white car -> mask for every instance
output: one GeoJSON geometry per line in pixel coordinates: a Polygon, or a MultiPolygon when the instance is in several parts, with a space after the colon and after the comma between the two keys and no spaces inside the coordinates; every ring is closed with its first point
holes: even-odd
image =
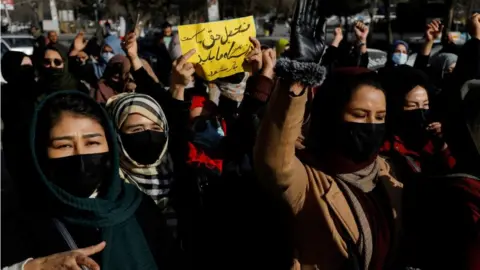
{"type": "MultiPolygon", "coordinates": [[[[5,53],[9,51],[9,48],[5,45],[3,41],[2,41],[0,45],[1,45],[1,50],[0,59],[2,58],[5,53]]],[[[1,71],[0,74],[0,82],[1,84],[6,83],[6,82],[1,74],[1,71]]]]}
{"type": "Polygon", "coordinates": [[[1,40],[2,46],[6,46],[9,50],[15,51],[22,52],[28,55],[32,55],[33,53],[34,44],[35,40],[32,35],[6,35],[2,34],[1,36],[1,40]]]}

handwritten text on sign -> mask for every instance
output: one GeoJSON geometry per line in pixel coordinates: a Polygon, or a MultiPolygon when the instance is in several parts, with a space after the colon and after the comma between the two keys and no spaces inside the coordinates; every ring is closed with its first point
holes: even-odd
{"type": "Polygon", "coordinates": [[[189,59],[189,62],[200,64],[206,80],[211,81],[215,79],[232,75],[243,71],[242,65],[246,55],[253,47],[248,37],[256,37],[256,31],[253,16],[241,18],[215,22],[191,25],[178,26],[180,43],[183,55],[192,49],[196,49],[196,54],[189,59]]]}

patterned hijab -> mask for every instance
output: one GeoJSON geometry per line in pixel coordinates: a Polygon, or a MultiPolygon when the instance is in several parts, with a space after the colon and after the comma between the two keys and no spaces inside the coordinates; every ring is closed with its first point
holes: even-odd
{"type": "Polygon", "coordinates": [[[117,136],[120,146],[120,176],[127,181],[135,185],[143,192],[151,197],[162,209],[167,203],[167,197],[173,177],[173,163],[170,156],[167,151],[168,145],[168,125],[166,117],[161,107],[154,99],[147,95],[134,93],[123,93],[110,98],[107,103],[107,109],[118,132],[130,114],[139,114],[147,118],[160,126],[164,131],[167,137],[166,143],[158,159],[155,163],[148,165],[139,164],[130,157],[122,144],[120,135],[117,136]]]}

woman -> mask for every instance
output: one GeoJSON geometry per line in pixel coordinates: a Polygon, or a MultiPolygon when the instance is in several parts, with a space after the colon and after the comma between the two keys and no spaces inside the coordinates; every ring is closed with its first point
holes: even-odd
{"type": "Polygon", "coordinates": [[[107,104],[107,108],[114,122],[118,134],[118,139],[121,151],[120,156],[120,176],[131,184],[136,185],[142,192],[151,197],[160,208],[166,213],[170,213],[169,225],[175,226],[175,220],[172,212],[168,206],[168,199],[171,184],[173,180],[173,162],[168,152],[168,143],[169,133],[167,120],[163,111],[159,104],[151,97],[143,94],[125,93],[111,98],[107,104]]]}
{"type": "Polygon", "coordinates": [[[98,62],[93,64],[94,72],[97,78],[100,79],[103,75],[109,61],[116,55],[126,55],[121,46],[121,41],[118,37],[114,36],[107,36],[104,40],[100,55],[98,62]]]}
{"type": "Polygon", "coordinates": [[[403,180],[410,179],[415,174],[422,172],[428,175],[446,173],[455,165],[455,161],[442,138],[441,123],[434,120],[435,116],[432,112],[428,89],[430,89],[427,76],[421,71],[408,66],[401,66],[391,69],[389,76],[385,77],[383,85],[388,94],[388,132],[386,140],[382,148],[382,154],[390,158],[391,164],[395,166],[395,171],[406,174],[402,176],[396,175],[403,180]]]}
{"type": "Polygon", "coordinates": [[[136,86],[133,82],[131,77],[130,72],[131,65],[129,59],[122,55],[115,55],[108,63],[106,69],[98,83],[97,89],[94,91],[92,91],[92,96],[98,103],[105,104],[109,98],[117,94],[125,92],[130,92],[135,90],[136,86]]]}
{"type": "Polygon", "coordinates": [[[62,54],[62,51],[57,49],[54,45],[48,45],[44,53],[42,67],[40,71],[39,83],[43,93],[41,94],[48,94],[56,91],[77,89],[83,92],[88,93],[89,90],[87,85],[84,84],[79,81],[69,72],[68,61],[68,57],[62,54]]]}
{"type": "MultiPolygon", "coordinates": [[[[19,149],[27,150],[24,143],[27,138],[29,122],[34,109],[35,101],[38,94],[38,87],[35,81],[35,72],[30,58],[22,52],[8,51],[3,56],[1,60],[1,70],[3,78],[8,82],[2,86],[1,115],[5,131],[2,135],[2,140],[6,155],[9,159],[13,158],[13,160],[8,162],[9,167],[12,165],[21,167],[20,162],[28,152],[19,149]]],[[[11,168],[11,173],[15,174],[16,169],[11,168]]],[[[19,168],[21,172],[24,169],[19,168]]]]}
{"type": "Polygon", "coordinates": [[[170,269],[172,256],[171,239],[165,226],[165,220],[151,200],[145,198],[138,189],[121,181],[118,173],[119,169],[118,150],[116,146],[116,135],[106,113],[89,97],[77,91],[56,92],[46,97],[38,107],[32,123],[30,144],[35,168],[39,178],[25,179],[24,185],[28,186],[22,199],[30,201],[30,208],[21,215],[24,219],[18,219],[15,231],[8,233],[1,241],[12,248],[2,250],[2,266],[24,261],[24,269],[79,269],[80,265],[93,269],[118,269],[170,269]],[[93,247],[77,250],[79,247],[88,247],[93,247]]]}
{"type": "Polygon", "coordinates": [[[393,66],[404,65],[407,63],[408,59],[408,54],[409,46],[407,42],[400,40],[396,40],[398,41],[395,41],[392,47],[392,52],[391,57],[387,62],[386,66],[393,66]]]}
{"type": "Polygon", "coordinates": [[[414,258],[412,266],[422,269],[466,269],[470,270],[479,269],[480,261],[480,192],[480,109],[478,105],[480,101],[480,80],[472,80],[465,84],[461,91],[461,111],[450,111],[453,121],[445,123],[445,137],[457,161],[453,173],[420,180],[414,188],[420,194],[411,209],[414,223],[408,228],[415,232],[412,239],[414,242],[409,246],[410,256],[414,258]]]}
{"type": "Polygon", "coordinates": [[[359,267],[359,269],[388,269],[395,259],[397,241],[399,240],[397,230],[400,223],[400,197],[403,186],[389,174],[389,168],[384,160],[378,156],[385,130],[386,99],[376,74],[364,68],[347,68],[338,70],[331,74],[316,93],[311,115],[312,119],[305,149],[309,155],[303,152],[301,160],[295,156],[295,142],[301,131],[302,120],[309,90],[302,83],[291,81],[281,81],[271,99],[257,138],[254,160],[258,179],[268,186],[274,183],[281,188],[296,217],[295,240],[296,254],[294,269],[343,269],[342,267],[359,267]]]}

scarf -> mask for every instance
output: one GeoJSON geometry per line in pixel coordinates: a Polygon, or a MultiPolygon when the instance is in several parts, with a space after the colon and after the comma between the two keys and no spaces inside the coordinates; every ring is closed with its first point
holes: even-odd
{"type": "Polygon", "coordinates": [[[246,88],[246,84],[249,77],[249,73],[245,72],[242,80],[238,83],[234,83],[221,80],[223,79],[218,79],[208,84],[209,92],[209,97],[214,103],[218,105],[219,101],[220,95],[222,95],[240,104],[243,99],[244,93],[246,88]]]}
{"type": "Polygon", "coordinates": [[[354,193],[350,188],[350,184],[358,188],[363,192],[367,193],[371,191],[375,188],[379,169],[378,162],[375,160],[372,164],[354,173],[338,174],[335,177],[337,183],[342,190],[351,207],[359,227],[360,235],[358,247],[360,255],[363,257],[364,267],[363,269],[368,269],[372,258],[373,250],[373,243],[372,234],[369,222],[365,212],[360,202],[354,193]]]}
{"type": "Polygon", "coordinates": [[[130,71],[131,65],[129,60],[123,55],[116,55],[109,61],[103,74],[102,77],[98,83],[98,89],[91,92],[93,98],[99,103],[106,103],[108,99],[115,95],[119,93],[125,92],[129,92],[129,86],[132,82],[122,80],[125,77],[130,77],[130,71]],[[117,83],[113,82],[111,78],[116,75],[119,75],[121,81],[117,83]]]}
{"type": "Polygon", "coordinates": [[[168,125],[166,117],[161,107],[154,99],[147,95],[132,93],[123,93],[110,99],[107,104],[107,109],[111,115],[118,132],[130,114],[136,113],[141,115],[158,124],[164,131],[167,137],[167,141],[158,159],[155,163],[148,165],[139,164],[130,157],[122,144],[121,137],[118,136],[121,151],[120,160],[120,167],[121,177],[130,183],[135,185],[144,193],[149,196],[164,210],[168,202],[168,195],[173,178],[173,163],[171,157],[167,152],[168,144],[168,125]]]}
{"type": "MultiPolygon", "coordinates": [[[[67,90],[79,90],[79,83],[69,71],[68,57],[65,52],[60,49],[55,45],[48,45],[46,50],[53,50],[58,52],[62,59],[64,67],[62,69],[62,73],[59,77],[54,80],[45,76],[45,68],[42,66],[40,70],[40,77],[39,81],[40,87],[42,92],[49,94],[56,91],[67,90]]],[[[43,60],[43,54],[42,57],[43,60]]]]}
{"type": "Polygon", "coordinates": [[[102,258],[101,269],[105,270],[122,269],[158,269],[142,230],[136,219],[135,214],[143,198],[142,193],[132,186],[126,184],[120,178],[118,173],[119,161],[118,149],[113,142],[115,141],[115,132],[105,111],[88,96],[77,91],[59,91],[48,96],[39,104],[33,117],[30,136],[30,144],[35,168],[40,177],[41,184],[46,194],[45,199],[40,202],[48,204],[42,209],[48,209],[54,218],[59,218],[63,223],[100,229],[101,235],[101,240],[106,241],[107,245],[101,254],[102,258]],[[109,143],[112,167],[112,177],[103,183],[105,190],[104,194],[95,198],[82,198],[71,195],[48,180],[41,167],[37,153],[37,148],[42,149],[47,146],[42,146],[36,139],[37,129],[42,128],[42,125],[50,121],[39,118],[40,113],[44,114],[45,106],[53,99],[66,95],[73,95],[88,102],[99,109],[102,113],[103,125],[109,143]]]}
{"type": "Polygon", "coordinates": [[[454,54],[450,53],[440,53],[440,54],[433,56],[430,61],[431,66],[435,73],[435,74],[438,78],[439,79],[443,79],[445,74],[447,73],[450,66],[456,63],[458,59],[458,56],[454,54]]]}

